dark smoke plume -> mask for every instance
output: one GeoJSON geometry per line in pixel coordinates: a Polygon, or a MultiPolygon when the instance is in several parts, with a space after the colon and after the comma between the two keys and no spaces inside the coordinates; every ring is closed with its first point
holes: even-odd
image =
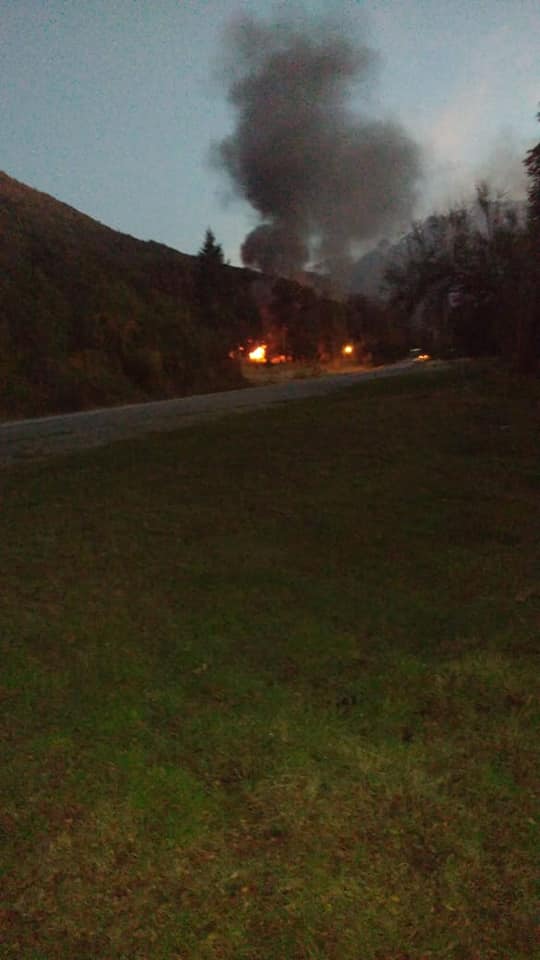
{"type": "Polygon", "coordinates": [[[349,104],[355,83],[370,80],[377,55],[368,47],[358,46],[324,22],[300,28],[291,23],[263,23],[247,16],[235,22],[229,32],[230,61],[228,95],[236,111],[235,132],[217,146],[215,155],[237,190],[258,212],[261,222],[243,241],[242,260],[267,272],[292,275],[315,258],[343,269],[358,243],[376,238],[410,217],[420,170],[419,150],[403,129],[394,123],[378,121],[350,112],[349,104]]]}

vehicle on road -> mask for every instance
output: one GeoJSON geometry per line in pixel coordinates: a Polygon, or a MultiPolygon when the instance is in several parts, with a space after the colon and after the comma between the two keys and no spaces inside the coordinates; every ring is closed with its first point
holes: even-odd
{"type": "Polygon", "coordinates": [[[409,351],[409,358],[415,361],[424,362],[432,359],[430,355],[426,353],[420,348],[414,348],[409,351]]]}

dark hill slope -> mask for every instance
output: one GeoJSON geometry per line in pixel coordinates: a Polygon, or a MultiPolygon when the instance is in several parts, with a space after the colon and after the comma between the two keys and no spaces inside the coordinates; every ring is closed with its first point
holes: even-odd
{"type": "Polygon", "coordinates": [[[222,337],[209,327],[200,304],[200,279],[197,286],[197,259],[157,243],[138,240],[107,227],[63,203],[0,173],[0,416],[7,417],[77,409],[103,404],[165,397],[232,386],[241,382],[239,372],[227,355],[227,344],[239,327],[257,323],[249,288],[252,277],[247,271],[221,267],[220,294],[224,300],[222,337]]]}

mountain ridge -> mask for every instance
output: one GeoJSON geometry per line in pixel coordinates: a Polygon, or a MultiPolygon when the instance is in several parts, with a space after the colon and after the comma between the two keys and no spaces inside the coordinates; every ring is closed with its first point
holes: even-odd
{"type": "MultiPolygon", "coordinates": [[[[140,240],[108,226],[47,193],[26,185],[3,171],[0,175],[0,415],[6,417],[83,409],[102,404],[153,399],[242,385],[240,372],[205,326],[197,286],[197,258],[155,241],[140,240]]],[[[223,266],[232,314],[223,323],[255,323],[254,305],[249,299],[250,272],[223,266]]]]}

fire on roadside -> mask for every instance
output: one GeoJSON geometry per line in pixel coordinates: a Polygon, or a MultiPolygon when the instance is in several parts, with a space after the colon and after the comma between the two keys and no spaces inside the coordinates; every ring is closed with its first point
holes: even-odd
{"type": "Polygon", "coordinates": [[[267,351],[267,344],[260,344],[248,353],[249,360],[255,363],[265,363],[267,359],[266,353],[267,351]]]}
{"type": "Polygon", "coordinates": [[[292,358],[283,354],[270,354],[268,350],[268,345],[264,343],[256,346],[247,353],[247,356],[250,362],[255,363],[269,363],[273,365],[289,362],[292,358]]]}

